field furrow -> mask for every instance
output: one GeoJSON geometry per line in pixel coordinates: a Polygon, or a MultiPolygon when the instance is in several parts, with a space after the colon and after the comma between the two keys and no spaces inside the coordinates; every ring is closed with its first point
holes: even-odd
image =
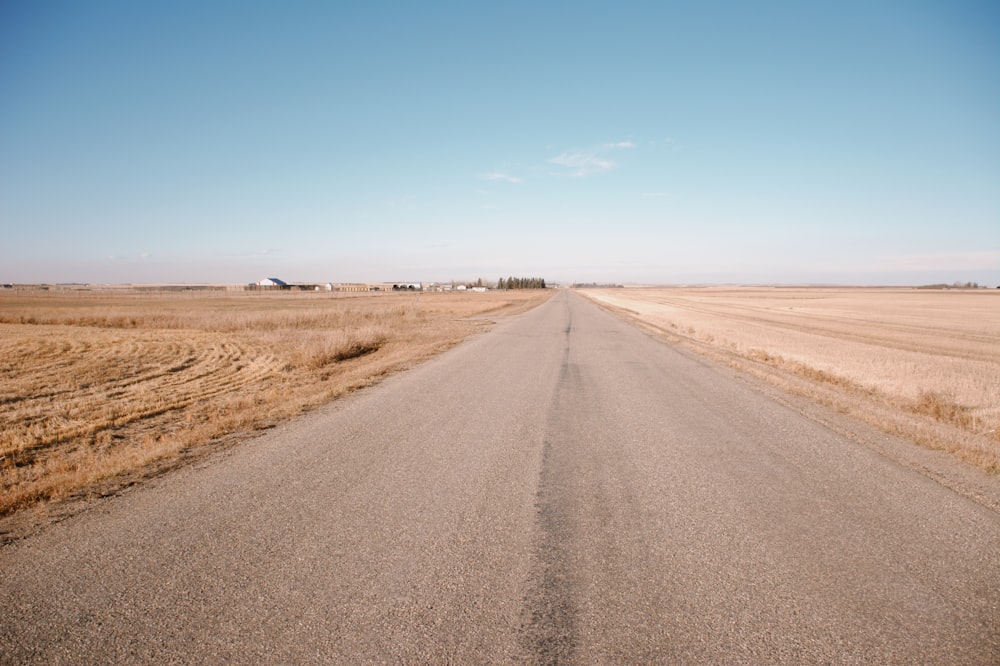
{"type": "Polygon", "coordinates": [[[728,303],[711,305],[677,299],[652,298],[648,300],[663,310],[660,316],[667,316],[670,310],[727,322],[731,327],[741,323],[770,333],[782,329],[794,333],[811,334],[819,337],[903,351],[910,351],[972,360],[995,361],[995,356],[989,351],[990,345],[997,343],[998,335],[990,333],[976,333],[951,329],[929,322],[925,325],[893,323],[878,320],[877,315],[819,315],[799,311],[790,313],[778,312],[761,307],[733,305],[728,303]]]}
{"type": "MultiPolygon", "coordinates": [[[[90,331],[95,343],[70,347],[48,344],[36,346],[34,354],[7,358],[15,369],[23,392],[4,395],[6,403],[18,403],[18,409],[8,411],[0,420],[4,434],[0,439],[0,455],[11,455],[15,465],[31,464],[31,451],[59,443],[91,436],[108,429],[117,428],[240,389],[267,376],[279,368],[278,360],[261,344],[255,350],[244,343],[218,339],[218,334],[177,331],[142,332],[125,339],[116,332],[109,336],[99,330],[90,331]],[[45,385],[49,390],[36,390],[45,385]]],[[[40,332],[45,336],[52,331],[23,331],[31,337],[40,332]]],[[[17,343],[13,335],[6,340],[17,343]]]]}

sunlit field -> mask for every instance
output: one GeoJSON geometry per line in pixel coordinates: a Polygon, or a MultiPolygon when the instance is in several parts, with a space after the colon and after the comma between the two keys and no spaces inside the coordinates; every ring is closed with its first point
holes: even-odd
{"type": "Polygon", "coordinates": [[[946,450],[992,473],[1000,473],[1000,290],[951,290],[832,288],[663,288],[586,290],[581,293],[636,320],[662,336],[764,378],[779,387],[817,399],[894,434],[903,435],[928,447],[946,450]]]}
{"type": "Polygon", "coordinates": [[[245,437],[451,347],[498,316],[527,309],[547,298],[551,292],[527,290],[483,293],[416,293],[349,296],[325,293],[253,292],[188,292],[10,291],[0,296],[0,516],[50,500],[108,492],[245,437]]]}

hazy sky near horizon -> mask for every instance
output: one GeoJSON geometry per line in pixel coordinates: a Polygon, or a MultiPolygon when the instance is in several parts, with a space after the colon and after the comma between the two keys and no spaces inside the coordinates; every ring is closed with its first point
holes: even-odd
{"type": "Polygon", "coordinates": [[[34,2],[13,0],[0,6],[0,282],[250,282],[270,275],[290,281],[442,280],[536,274],[553,281],[911,284],[958,280],[1000,284],[1000,4],[990,1],[696,2],[217,2],[34,2]]]}

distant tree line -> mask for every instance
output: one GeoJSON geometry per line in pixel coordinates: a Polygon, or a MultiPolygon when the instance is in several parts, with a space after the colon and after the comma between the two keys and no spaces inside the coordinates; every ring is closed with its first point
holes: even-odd
{"type": "Polygon", "coordinates": [[[497,289],[546,289],[546,281],[542,278],[509,277],[499,279],[497,285],[497,289]]]}
{"type": "Polygon", "coordinates": [[[951,284],[942,283],[923,285],[917,288],[922,289],[975,289],[986,288],[981,286],[976,282],[966,282],[956,281],[951,284]]]}

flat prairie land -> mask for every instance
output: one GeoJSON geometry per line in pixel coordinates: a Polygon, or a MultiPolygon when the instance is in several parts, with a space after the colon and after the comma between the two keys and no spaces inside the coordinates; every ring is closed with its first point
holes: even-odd
{"type": "Polygon", "coordinates": [[[817,400],[896,435],[900,435],[933,449],[945,450],[993,474],[1000,473],[1000,291],[859,288],[628,288],[580,291],[583,295],[632,319],[658,335],[757,376],[782,389],[817,400]]]}
{"type": "Polygon", "coordinates": [[[479,293],[400,293],[358,295],[300,292],[19,291],[0,293],[0,518],[30,507],[43,514],[57,500],[113,493],[145,476],[152,475],[229,444],[449,348],[489,323],[487,318],[522,311],[543,301],[552,293],[538,290],[479,293]]]}

